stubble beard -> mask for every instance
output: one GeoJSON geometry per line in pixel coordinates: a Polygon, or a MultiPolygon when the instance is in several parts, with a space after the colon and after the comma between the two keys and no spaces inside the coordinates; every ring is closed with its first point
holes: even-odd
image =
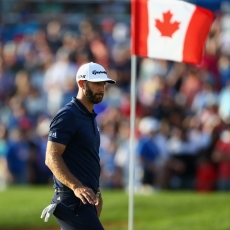
{"type": "Polygon", "coordinates": [[[103,99],[104,94],[102,93],[97,93],[93,94],[93,92],[89,86],[87,81],[86,83],[86,89],[85,94],[88,99],[92,104],[96,104],[100,103],[103,99]]]}

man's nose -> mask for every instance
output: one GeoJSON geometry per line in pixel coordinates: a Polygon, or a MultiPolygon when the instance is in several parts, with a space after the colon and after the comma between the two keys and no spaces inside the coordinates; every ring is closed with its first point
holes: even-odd
{"type": "Polygon", "coordinates": [[[100,92],[104,92],[105,88],[104,85],[101,85],[98,90],[100,92]]]}

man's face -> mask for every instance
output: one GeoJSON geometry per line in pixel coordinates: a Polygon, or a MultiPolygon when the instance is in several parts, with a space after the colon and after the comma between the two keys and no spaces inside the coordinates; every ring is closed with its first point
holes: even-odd
{"type": "Polygon", "coordinates": [[[91,82],[85,81],[85,85],[86,89],[85,90],[85,94],[89,101],[94,104],[97,104],[101,102],[103,98],[104,94],[104,92],[105,82],[91,82]]]}

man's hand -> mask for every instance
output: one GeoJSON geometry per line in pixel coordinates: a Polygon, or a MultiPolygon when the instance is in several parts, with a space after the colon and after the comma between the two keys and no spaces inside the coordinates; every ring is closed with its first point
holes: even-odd
{"type": "Polygon", "coordinates": [[[97,203],[97,199],[95,194],[94,193],[92,189],[82,186],[83,187],[80,187],[73,189],[75,196],[79,198],[82,202],[83,204],[87,204],[87,202],[93,205],[95,205],[97,203]]]}

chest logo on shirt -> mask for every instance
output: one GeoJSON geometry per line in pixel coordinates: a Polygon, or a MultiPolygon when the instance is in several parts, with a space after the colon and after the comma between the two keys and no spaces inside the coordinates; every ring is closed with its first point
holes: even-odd
{"type": "Polygon", "coordinates": [[[49,132],[49,137],[57,138],[57,133],[55,132],[51,132],[53,131],[49,132]]]}

